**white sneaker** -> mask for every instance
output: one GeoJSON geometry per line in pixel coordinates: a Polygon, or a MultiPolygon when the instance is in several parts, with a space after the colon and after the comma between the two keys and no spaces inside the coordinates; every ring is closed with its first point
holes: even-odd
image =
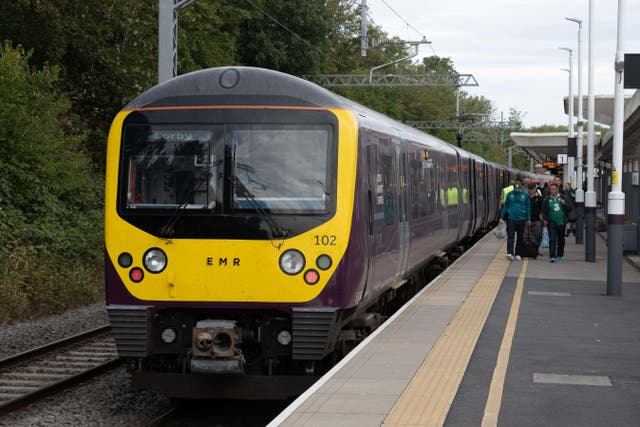
{"type": "Polygon", "coordinates": [[[512,254],[507,254],[507,258],[509,258],[512,262],[514,258],[512,254]]]}
{"type": "Polygon", "coordinates": [[[521,256],[517,255],[516,255],[515,259],[518,261],[521,261],[522,260],[521,256]]]}

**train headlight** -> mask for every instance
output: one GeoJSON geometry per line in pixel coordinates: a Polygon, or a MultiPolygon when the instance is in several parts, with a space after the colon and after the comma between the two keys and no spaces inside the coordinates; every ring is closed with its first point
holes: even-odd
{"type": "Polygon", "coordinates": [[[147,251],[144,255],[143,259],[143,263],[146,269],[150,272],[156,274],[162,272],[165,268],[167,264],[167,258],[165,253],[161,249],[157,248],[152,248],[147,251]]]}
{"type": "Polygon", "coordinates": [[[313,285],[317,284],[320,278],[320,276],[318,272],[314,269],[310,269],[304,272],[304,281],[309,285],[313,285]]]}
{"type": "Polygon", "coordinates": [[[292,340],[292,336],[290,332],[286,330],[283,330],[278,333],[277,338],[278,343],[282,345],[283,346],[290,344],[292,340]]]}
{"type": "Polygon", "coordinates": [[[172,328],[166,328],[161,332],[161,337],[164,342],[168,344],[173,343],[175,340],[177,335],[175,330],[172,328]]]}
{"type": "Polygon", "coordinates": [[[133,260],[132,255],[126,252],[122,252],[118,257],[118,263],[122,268],[126,268],[130,267],[133,263],[133,260]]]}
{"type": "Polygon", "coordinates": [[[318,268],[322,270],[326,270],[330,268],[332,264],[332,260],[330,256],[329,256],[325,254],[319,256],[316,260],[316,264],[318,268]]]}
{"type": "Polygon", "coordinates": [[[144,278],[144,273],[142,269],[138,267],[133,267],[129,272],[129,276],[131,280],[135,283],[137,283],[141,282],[144,278]]]}
{"type": "Polygon", "coordinates": [[[283,253],[280,257],[279,262],[280,267],[283,272],[289,275],[295,275],[301,272],[305,265],[305,258],[303,254],[299,251],[295,249],[289,249],[283,253]]]}

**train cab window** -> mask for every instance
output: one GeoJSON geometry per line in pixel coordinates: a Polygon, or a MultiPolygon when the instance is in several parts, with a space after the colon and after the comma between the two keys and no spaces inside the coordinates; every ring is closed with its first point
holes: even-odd
{"type": "Polygon", "coordinates": [[[262,208],[272,212],[287,213],[327,213],[330,209],[331,192],[330,139],[332,130],[329,126],[315,125],[288,125],[250,125],[234,127],[230,132],[233,150],[233,175],[241,185],[234,187],[232,207],[234,210],[255,209],[256,203],[262,208]],[[246,197],[247,190],[253,197],[246,197]]]}
{"type": "Polygon", "coordinates": [[[338,149],[338,123],[333,113],[322,111],[264,109],[213,108],[140,111],[130,113],[124,120],[119,165],[117,211],[124,220],[154,235],[181,238],[215,238],[272,239],[275,227],[285,231],[288,236],[295,236],[318,226],[336,212],[338,149]],[[275,222],[270,215],[278,215],[275,222]]]}
{"type": "Polygon", "coordinates": [[[209,127],[205,128],[193,127],[139,126],[134,125],[127,127],[125,132],[124,161],[126,177],[126,208],[131,209],[175,209],[179,206],[185,209],[214,209],[221,199],[221,188],[222,162],[224,150],[223,127],[209,127]]]}

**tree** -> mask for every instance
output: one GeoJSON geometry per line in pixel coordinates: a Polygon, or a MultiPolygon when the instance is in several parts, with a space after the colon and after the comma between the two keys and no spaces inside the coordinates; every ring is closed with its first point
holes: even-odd
{"type": "Polygon", "coordinates": [[[0,305],[6,309],[0,316],[0,322],[8,316],[22,317],[34,308],[48,314],[61,306],[78,304],[96,297],[98,288],[94,279],[102,258],[101,229],[101,208],[102,178],[92,170],[91,161],[81,148],[85,135],[74,132],[70,115],[70,101],[60,90],[58,82],[59,70],[55,67],[44,67],[39,70],[31,69],[27,63],[28,55],[20,48],[13,49],[8,42],[0,46],[0,170],[0,305]],[[66,300],[56,295],[63,287],[76,290],[73,294],[61,294],[66,300]]]}
{"type": "Polygon", "coordinates": [[[244,65],[260,66],[296,75],[313,74],[324,70],[327,63],[328,43],[327,36],[335,25],[324,0],[245,0],[248,4],[249,10],[244,19],[239,24],[239,32],[236,47],[238,61],[244,65]]]}

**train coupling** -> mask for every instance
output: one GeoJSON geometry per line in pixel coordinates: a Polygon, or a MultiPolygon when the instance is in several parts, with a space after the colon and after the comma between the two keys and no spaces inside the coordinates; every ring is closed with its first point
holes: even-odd
{"type": "Polygon", "coordinates": [[[242,339],[235,321],[225,320],[216,320],[208,319],[199,321],[193,329],[191,368],[191,372],[205,373],[226,374],[233,375],[244,374],[244,358],[240,350],[237,346],[242,339]]]}

